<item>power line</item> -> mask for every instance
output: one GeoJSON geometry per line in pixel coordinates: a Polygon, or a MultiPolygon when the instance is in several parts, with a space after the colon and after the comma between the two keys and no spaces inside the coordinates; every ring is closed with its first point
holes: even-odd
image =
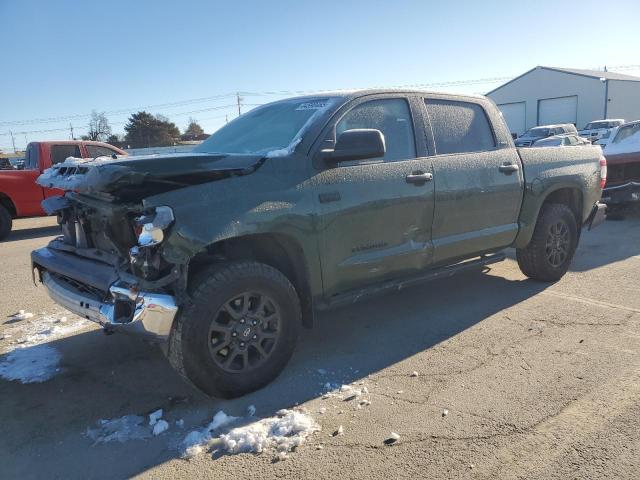
{"type": "MultiPolygon", "coordinates": [[[[243,104],[241,95],[248,96],[275,96],[298,95],[321,93],[331,91],[338,92],[354,90],[365,88],[438,88],[442,87],[476,85],[501,82],[510,80],[514,77],[489,77],[485,78],[428,83],[408,84],[389,86],[347,88],[330,90],[326,89],[304,90],[245,91],[239,91],[235,93],[229,93],[165,103],[116,110],[104,111],[103,113],[110,116],[126,114],[142,110],[146,110],[178,107],[228,98],[236,97],[236,103],[230,107],[237,107],[239,114],[241,113],[241,105],[251,106],[256,104],[243,104]]],[[[61,122],[88,118],[93,114],[76,114],[20,120],[6,121],[0,121],[0,126],[14,126],[61,122]]],[[[608,67],[609,71],[640,69],[640,64],[622,65],[608,67]]],[[[230,108],[228,106],[215,107],[172,114],[176,116],[213,110],[220,108],[230,108]]],[[[56,128],[49,130],[36,130],[32,133],[43,133],[49,131],[62,131],[56,128]]],[[[8,135],[5,133],[0,135],[8,135]]]]}
{"type": "MultiPolygon", "coordinates": [[[[220,95],[212,96],[173,102],[123,109],[100,112],[106,115],[115,115],[131,113],[142,110],[162,108],[170,108],[178,106],[182,106],[227,98],[235,97],[237,94],[224,94],[220,95]]],[[[53,117],[38,118],[25,120],[6,121],[0,122],[0,126],[17,125],[25,125],[43,123],[50,123],[73,120],[85,118],[89,118],[93,113],[86,114],[76,114],[53,117]]]]}
{"type": "MultiPolygon", "coordinates": [[[[184,112],[175,113],[171,116],[180,116],[219,110],[231,108],[236,108],[236,104],[232,104],[228,105],[218,106],[184,112]]],[[[26,131],[13,132],[13,134],[24,134],[51,133],[65,131],[69,131],[69,127],[64,127],[59,128],[45,129],[26,131]]],[[[118,125],[123,125],[129,122],[126,121],[122,121],[118,122],[109,122],[109,124],[113,126],[118,125]]],[[[73,131],[80,130],[87,130],[89,127],[73,127],[73,131]]],[[[12,135],[11,131],[4,133],[0,133],[0,136],[12,135]]]]}

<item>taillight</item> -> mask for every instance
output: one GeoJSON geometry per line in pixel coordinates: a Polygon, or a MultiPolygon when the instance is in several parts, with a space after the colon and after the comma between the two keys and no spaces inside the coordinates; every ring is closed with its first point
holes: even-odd
{"type": "Polygon", "coordinates": [[[600,184],[600,188],[604,188],[606,184],[607,174],[607,164],[605,156],[601,156],[599,161],[600,167],[600,178],[601,176],[600,184]]]}

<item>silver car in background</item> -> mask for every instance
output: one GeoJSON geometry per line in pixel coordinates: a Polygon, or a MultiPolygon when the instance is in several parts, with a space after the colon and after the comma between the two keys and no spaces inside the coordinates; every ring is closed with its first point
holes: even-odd
{"type": "Polygon", "coordinates": [[[609,138],[613,130],[626,122],[624,119],[605,119],[603,120],[591,121],[582,129],[577,133],[581,136],[587,138],[593,143],[600,140],[609,138]]]}
{"type": "Polygon", "coordinates": [[[531,145],[533,147],[549,147],[566,146],[589,145],[591,142],[587,139],[574,134],[565,134],[563,135],[556,135],[538,140],[531,145]]]}

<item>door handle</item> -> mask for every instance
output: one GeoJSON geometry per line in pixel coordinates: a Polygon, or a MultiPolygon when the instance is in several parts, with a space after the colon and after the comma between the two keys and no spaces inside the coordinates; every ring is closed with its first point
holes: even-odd
{"type": "Polygon", "coordinates": [[[420,171],[416,171],[406,176],[406,182],[416,185],[422,185],[427,182],[432,180],[433,176],[431,173],[427,173],[420,171]]]}
{"type": "Polygon", "coordinates": [[[508,175],[519,170],[519,166],[517,164],[509,163],[503,163],[505,164],[499,166],[499,171],[503,173],[508,175]]]}

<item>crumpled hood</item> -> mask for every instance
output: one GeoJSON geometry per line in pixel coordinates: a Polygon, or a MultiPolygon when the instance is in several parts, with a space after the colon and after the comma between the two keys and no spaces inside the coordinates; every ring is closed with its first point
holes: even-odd
{"type": "Polygon", "coordinates": [[[183,153],[179,154],[148,155],[116,160],[105,157],[94,159],[85,159],[69,158],[47,170],[35,180],[39,185],[49,188],[56,188],[84,193],[116,193],[120,191],[131,191],[131,187],[139,187],[144,184],[147,188],[145,192],[152,188],[156,194],[160,190],[169,190],[212,181],[234,175],[245,175],[254,171],[265,161],[262,155],[237,155],[194,153],[183,153]]]}

